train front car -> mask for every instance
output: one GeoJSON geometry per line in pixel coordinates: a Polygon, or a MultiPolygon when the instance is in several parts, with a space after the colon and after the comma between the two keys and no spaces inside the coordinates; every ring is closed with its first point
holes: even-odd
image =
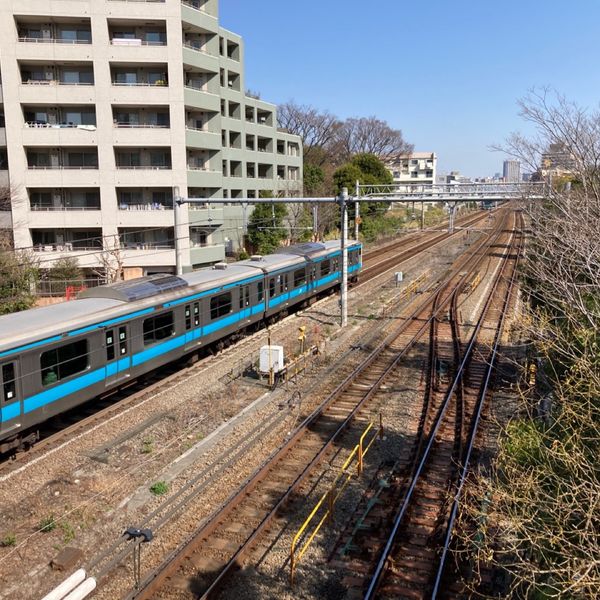
{"type": "MultiPolygon", "coordinates": [[[[223,264],[177,277],[172,275],[155,275],[86,290],[77,300],[0,317],[0,454],[20,449],[37,441],[39,425],[50,418],[125,384],[156,368],[208,346],[220,348],[224,340],[244,330],[257,327],[265,320],[275,320],[293,308],[306,305],[338,287],[341,281],[341,245],[339,239],[322,243],[301,244],[281,249],[275,254],[235,263],[223,264]]],[[[348,275],[350,281],[356,281],[362,265],[361,244],[348,241],[348,275]]]]}

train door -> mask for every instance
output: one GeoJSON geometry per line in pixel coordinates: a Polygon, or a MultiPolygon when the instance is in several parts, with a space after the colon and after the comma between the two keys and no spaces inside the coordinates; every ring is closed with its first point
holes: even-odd
{"type": "Polygon", "coordinates": [[[111,386],[120,381],[129,377],[131,373],[131,352],[129,334],[130,328],[128,324],[104,330],[105,340],[106,377],[105,381],[107,386],[111,386]]]}
{"type": "Polygon", "coordinates": [[[307,295],[312,295],[313,291],[317,286],[317,271],[318,267],[316,262],[311,262],[307,264],[308,276],[307,295]]]}
{"type": "Polygon", "coordinates": [[[240,316],[239,320],[242,322],[249,321],[251,316],[250,285],[245,285],[239,287],[239,312],[240,316]]]}
{"type": "Polygon", "coordinates": [[[200,302],[196,302],[185,305],[184,309],[185,329],[185,350],[197,345],[201,334],[200,325],[200,302]]]}
{"type": "Polygon", "coordinates": [[[18,370],[18,361],[0,363],[0,432],[6,432],[20,425],[18,418],[21,414],[21,399],[20,382],[18,370]]]}

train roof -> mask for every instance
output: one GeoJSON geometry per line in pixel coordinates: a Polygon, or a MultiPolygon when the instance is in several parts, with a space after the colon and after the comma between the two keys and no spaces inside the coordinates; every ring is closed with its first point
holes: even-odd
{"type": "Polygon", "coordinates": [[[106,298],[86,299],[63,302],[48,306],[35,308],[20,312],[0,316],[0,352],[22,345],[34,340],[46,338],[78,327],[83,320],[92,322],[104,318],[107,311],[125,305],[122,301],[106,298]]]}
{"type": "MultiPolygon", "coordinates": [[[[306,260],[340,248],[339,239],[327,242],[302,244],[282,249],[276,254],[267,255],[258,259],[218,265],[212,268],[196,271],[179,276],[163,274],[149,276],[90,289],[82,292],[76,300],[0,316],[0,357],[5,351],[90,326],[163,303],[174,302],[196,293],[219,288],[265,273],[270,273],[286,267],[305,264],[306,260]]],[[[348,246],[357,244],[349,239],[348,246]]]]}

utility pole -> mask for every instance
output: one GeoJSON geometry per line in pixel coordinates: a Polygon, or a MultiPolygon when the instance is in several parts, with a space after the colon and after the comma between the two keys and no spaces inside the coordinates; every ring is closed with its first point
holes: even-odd
{"type": "Polygon", "coordinates": [[[341,219],[341,237],[342,271],[341,293],[340,297],[341,319],[341,326],[346,328],[348,319],[347,301],[348,287],[348,260],[347,241],[348,223],[347,206],[349,197],[347,188],[343,188],[340,197],[341,219]]]}
{"type": "Polygon", "coordinates": [[[424,202],[421,202],[421,230],[424,230],[425,226],[424,209],[424,202]]]}
{"type": "Polygon", "coordinates": [[[360,206],[359,202],[360,198],[360,184],[357,179],[355,190],[355,199],[356,197],[355,205],[354,238],[357,242],[359,239],[359,235],[360,213],[360,206]]]}
{"type": "Polygon", "coordinates": [[[313,238],[315,242],[318,241],[319,236],[318,231],[318,206],[319,205],[315,204],[312,206],[313,226],[313,238]]]}
{"type": "Polygon", "coordinates": [[[176,264],[176,275],[182,275],[183,271],[182,265],[180,225],[180,211],[181,203],[180,190],[178,186],[173,187],[173,199],[174,221],[174,240],[176,264]]]}

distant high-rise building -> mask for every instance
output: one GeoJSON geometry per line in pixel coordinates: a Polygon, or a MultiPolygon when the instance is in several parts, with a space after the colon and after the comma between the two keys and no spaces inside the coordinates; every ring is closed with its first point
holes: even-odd
{"type": "Polygon", "coordinates": [[[520,170],[520,162],[516,160],[505,160],[503,164],[503,177],[505,182],[512,183],[517,183],[521,181],[520,170]]]}

